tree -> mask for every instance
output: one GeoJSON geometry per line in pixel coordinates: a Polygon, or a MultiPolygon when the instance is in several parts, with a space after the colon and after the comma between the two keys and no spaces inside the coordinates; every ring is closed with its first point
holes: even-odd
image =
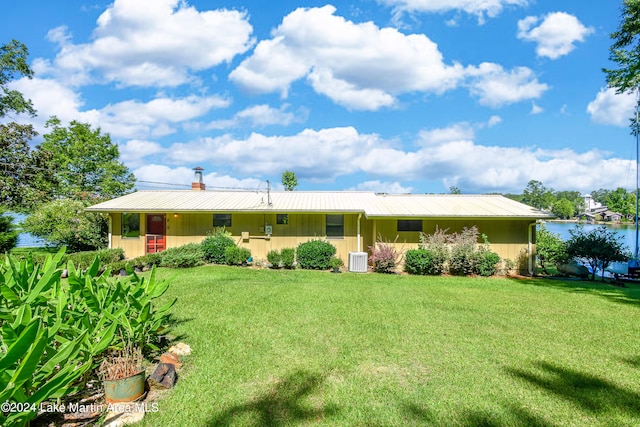
{"type": "Polygon", "coordinates": [[[609,35],[614,41],[610,48],[610,54],[609,59],[618,65],[618,69],[603,69],[607,76],[607,82],[609,87],[616,88],[618,93],[628,92],[640,87],[640,0],[623,0],[622,5],[622,21],[617,31],[609,35]]]}
{"type": "Polygon", "coordinates": [[[622,237],[617,234],[613,231],[608,230],[604,225],[587,232],[582,226],[577,226],[570,230],[571,237],[566,243],[567,254],[572,258],[580,258],[586,261],[591,268],[594,279],[596,270],[601,269],[602,273],[602,278],[604,281],[604,270],[609,266],[611,262],[620,261],[626,261],[629,257],[628,250],[621,241],[622,237]]]}
{"type": "Polygon", "coordinates": [[[28,50],[25,45],[13,39],[10,43],[0,46],[0,118],[5,116],[11,112],[18,113],[27,113],[33,117],[36,113],[30,100],[25,100],[22,94],[15,90],[9,90],[6,85],[17,76],[23,76],[28,78],[32,78],[33,72],[29,67],[27,63],[28,50]]]}
{"type": "Polygon", "coordinates": [[[540,209],[550,209],[555,199],[552,190],[545,187],[540,181],[534,180],[530,180],[523,193],[522,202],[530,206],[540,209]]]}
{"type": "Polygon", "coordinates": [[[545,274],[549,274],[547,270],[547,263],[551,263],[555,265],[566,263],[568,259],[565,242],[562,239],[559,234],[555,234],[546,229],[543,223],[536,232],[536,253],[540,266],[545,274]]]}
{"type": "Polygon", "coordinates": [[[449,188],[450,194],[461,194],[461,190],[456,186],[450,186],[449,188]]]}
{"type": "Polygon", "coordinates": [[[66,246],[70,252],[74,252],[104,248],[107,244],[108,226],[108,220],[105,214],[84,211],[89,203],[79,200],[62,199],[49,202],[37,208],[22,224],[24,230],[36,236],[44,239],[58,246],[66,246]]]}
{"type": "Polygon", "coordinates": [[[15,247],[17,243],[18,237],[18,232],[15,227],[13,223],[13,217],[6,215],[4,211],[0,211],[0,252],[4,253],[9,251],[15,247]]]}
{"type": "Polygon", "coordinates": [[[106,199],[117,197],[128,193],[134,188],[135,178],[125,165],[120,162],[118,146],[112,142],[108,134],[102,135],[99,128],[94,130],[89,124],[72,121],[68,128],[63,127],[58,118],[52,117],[45,126],[52,130],[44,136],[44,142],[38,146],[36,150],[41,158],[47,159],[49,169],[53,171],[55,178],[52,194],[55,198],[106,199]]]}
{"type": "Polygon", "coordinates": [[[631,199],[626,189],[620,187],[615,190],[608,193],[606,204],[609,210],[620,213],[627,217],[631,215],[635,212],[635,196],[631,199]]]}
{"type": "Polygon", "coordinates": [[[286,170],[288,171],[283,172],[282,177],[282,183],[285,189],[285,191],[292,191],[298,186],[298,182],[295,173],[292,171],[286,170]]]}
{"type": "Polygon", "coordinates": [[[574,216],[575,208],[574,204],[570,201],[565,198],[563,198],[553,203],[552,212],[553,214],[562,219],[569,219],[574,216]]]}

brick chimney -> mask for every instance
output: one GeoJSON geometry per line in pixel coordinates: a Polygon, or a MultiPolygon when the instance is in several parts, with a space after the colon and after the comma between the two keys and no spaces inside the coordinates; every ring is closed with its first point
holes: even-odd
{"type": "Polygon", "coordinates": [[[204,191],[206,188],[205,184],[203,183],[203,179],[202,172],[204,169],[200,167],[197,167],[193,169],[195,172],[194,176],[194,180],[192,183],[192,190],[197,191],[204,191]]]}

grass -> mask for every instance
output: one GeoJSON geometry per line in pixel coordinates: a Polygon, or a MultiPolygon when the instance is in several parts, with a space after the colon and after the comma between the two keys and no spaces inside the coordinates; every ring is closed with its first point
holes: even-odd
{"type": "Polygon", "coordinates": [[[166,297],[176,296],[174,335],[192,347],[176,387],[160,402],[158,412],[148,413],[142,425],[193,426],[329,425],[390,426],[418,425],[503,426],[639,425],[640,421],[640,287],[619,288],[599,283],[535,279],[420,277],[396,275],[257,270],[218,266],[181,270],[158,270],[161,276],[177,275],[166,297]]]}

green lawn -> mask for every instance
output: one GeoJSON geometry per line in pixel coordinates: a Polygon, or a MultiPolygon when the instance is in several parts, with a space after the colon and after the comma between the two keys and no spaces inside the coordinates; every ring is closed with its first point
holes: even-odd
{"type": "Polygon", "coordinates": [[[193,348],[193,356],[187,357],[177,386],[160,403],[158,413],[148,413],[143,425],[194,426],[324,425],[367,426],[441,425],[490,426],[640,425],[640,286],[631,285],[627,290],[600,283],[535,279],[424,277],[397,275],[255,270],[220,266],[181,270],[157,270],[161,277],[177,275],[168,293],[179,298],[174,310],[176,323],[174,334],[193,348]]]}

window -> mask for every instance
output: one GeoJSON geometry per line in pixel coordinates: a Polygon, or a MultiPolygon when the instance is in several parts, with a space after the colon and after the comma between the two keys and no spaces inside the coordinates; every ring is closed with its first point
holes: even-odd
{"type": "Polygon", "coordinates": [[[126,238],[135,238],[140,236],[140,214],[136,213],[122,213],[121,232],[121,237],[126,238]]]}
{"type": "Polygon", "coordinates": [[[422,220],[398,220],[397,223],[397,231],[422,231],[422,220]]]}
{"type": "Polygon", "coordinates": [[[326,233],[327,237],[344,237],[344,215],[338,214],[326,214],[326,233]]]}
{"type": "Polygon", "coordinates": [[[216,227],[231,227],[232,223],[232,215],[230,214],[214,214],[213,226],[216,227]]]}
{"type": "Polygon", "coordinates": [[[288,214],[277,214],[276,217],[276,223],[279,224],[286,225],[289,223],[288,220],[288,214]]]}

